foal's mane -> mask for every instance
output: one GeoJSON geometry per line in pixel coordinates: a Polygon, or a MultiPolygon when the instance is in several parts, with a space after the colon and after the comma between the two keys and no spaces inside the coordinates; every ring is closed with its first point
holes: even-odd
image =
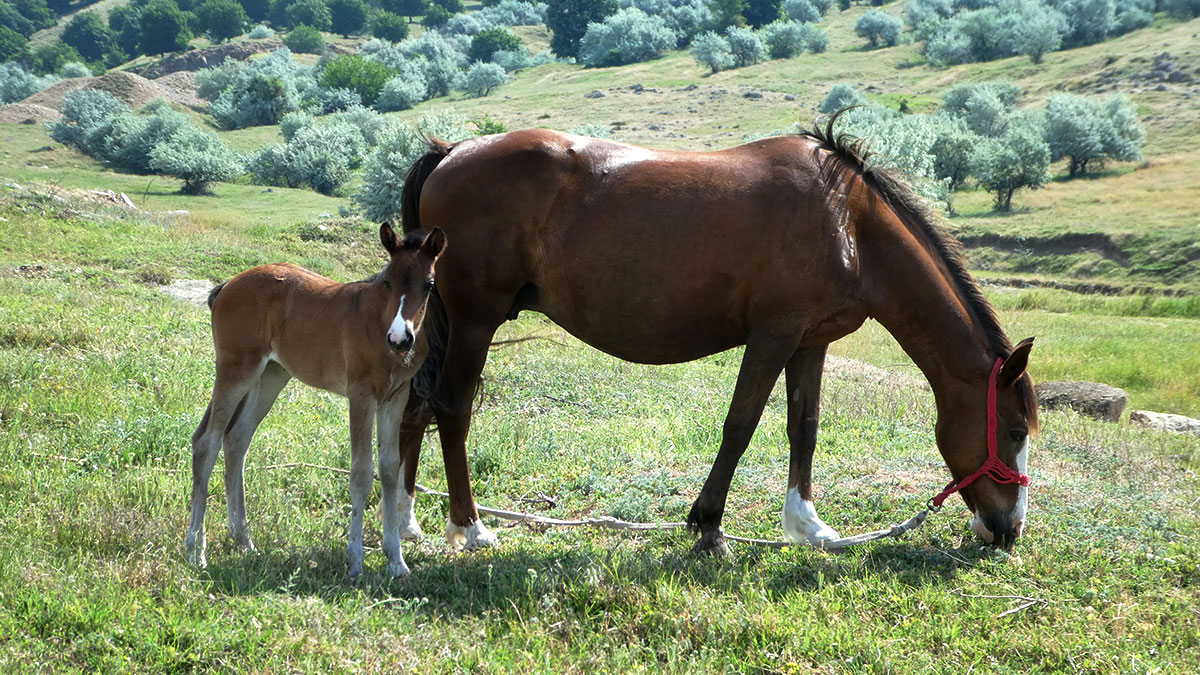
{"type": "MultiPolygon", "coordinates": [[[[852,108],[843,108],[830,117],[824,129],[816,122],[811,130],[799,134],[817,141],[821,147],[856,171],[860,178],[895,211],[902,221],[924,237],[932,251],[939,256],[949,273],[953,283],[983,331],[993,352],[1002,359],[1012,353],[1013,347],[1000,325],[994,310],[983,294],[979,285],[968,271],[960,243],[941,224],[925,202],[902,180],[893,172],[870,164],[871,152],[866,148],[865,140],[846,133],[835,134],[834,126],[839,117],[852,108]]],[[[1030,377],[1023,377],[1017,385],[1019,397],[1031,427],[1037,428],[1037,406],[1030,377]]]]}

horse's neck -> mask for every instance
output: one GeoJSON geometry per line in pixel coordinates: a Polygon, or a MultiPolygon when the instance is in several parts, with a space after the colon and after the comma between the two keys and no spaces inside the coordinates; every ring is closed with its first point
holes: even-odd
{"type": "Polygon", "coordinates": [[[885,327],[926,376],[936,395],[952,394],[957,385],[973,383],[982,373],[986,374],[994,359],[988,338],[977,316],[935,247],[925,240],[924,235],[911,232],[890,212],[887,217],[860,229],[859,244],[862,276],[868,315],[885,327]]]}

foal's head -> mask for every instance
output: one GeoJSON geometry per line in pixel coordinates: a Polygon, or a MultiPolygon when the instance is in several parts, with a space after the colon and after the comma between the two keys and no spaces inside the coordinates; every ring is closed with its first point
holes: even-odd
{"type": "Polygon", "coordinates": [[[408,352],[412,347],[424,316],[426,302],[434,286],[434,264],[446,245],[446,237],[440,229],[435,229],[427,235],[419,231],[400,239],[389,222],[380,226],[381,243],[390,255],[389,265],[376,277],[375,283],[379,285],[386,297],[383,320],[389,325],[385,335],[388,346],[395,352],[400,353],[408,352]]]}

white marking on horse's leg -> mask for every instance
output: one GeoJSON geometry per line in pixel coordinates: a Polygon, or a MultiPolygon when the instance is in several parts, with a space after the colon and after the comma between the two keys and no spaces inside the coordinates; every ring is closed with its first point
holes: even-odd
{"type": "Polygon", "coordinates": [[[453,548],[461,548],[465,550],[471,550],[494,547],[498,546],[498,538],[483,523],[481,519],[476,520],[466,527],[459,526],[447,519],[446,538],[449,545],[453,548]]]}
{"type": "MultiPolygon", "coordinates": [[[[414,508],[415,500],[415,495],[410,495],[402,484],[398,494],[398,507],[397,512],[399,520],[399,532],[401,539],[418,540],[424,538],[424,533],[416,517],[414,508]]],[[[405,472],[405,464],[401,462],[399,472],[402,480],[405,472]]]]}
{"type": "Polygon", "coordinates": [[[397,312],[390,326],[387,336],[393,343],[402,343],[410,336],[415,335],[412,322],[404,319],[403,314],[404,301],[406,296],[402,294],[397,312]]]}
{"type": "Polygon", "coordinates": [[[789,487],[786,493],[785,503],[783,511],[783,527],[785,540],[794,542],[818,545],[824,542],[841,538],[837,532],[822,521],[817,515],[814,503],[801,497],[797,487],[789,487]]]}
{"type": "MultiPolygon", "coordinates": [[[[1013,518],[1014,530],[1017,537],[1021,536],[1027,518],[1028,490],[1028,486],[1020,486],[1019,488],[1017,504],[1014,510],[1013,518]]],[[[1027,463],[1029,448],[1029,438],[1026,437],[1016,457],[1017,470],[1020,474],[1025,475],[1027,470],[1027,463]]]]}

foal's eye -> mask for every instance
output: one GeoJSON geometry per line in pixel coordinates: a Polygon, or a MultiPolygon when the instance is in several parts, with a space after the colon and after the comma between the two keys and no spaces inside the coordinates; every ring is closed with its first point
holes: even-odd
{"type": "Polygon", "coordinates": [[[391,290],[392,286],[391,282],[387,279],[383,280],[383,285],[385,289],[390,290],[391,290]]]}
{"type": "Polygon", "coordinates": [[[433,279],[429,279],[424,282],[424,288],[426,292],[432,291],[435,287],[435,283],[433,279]]]}

